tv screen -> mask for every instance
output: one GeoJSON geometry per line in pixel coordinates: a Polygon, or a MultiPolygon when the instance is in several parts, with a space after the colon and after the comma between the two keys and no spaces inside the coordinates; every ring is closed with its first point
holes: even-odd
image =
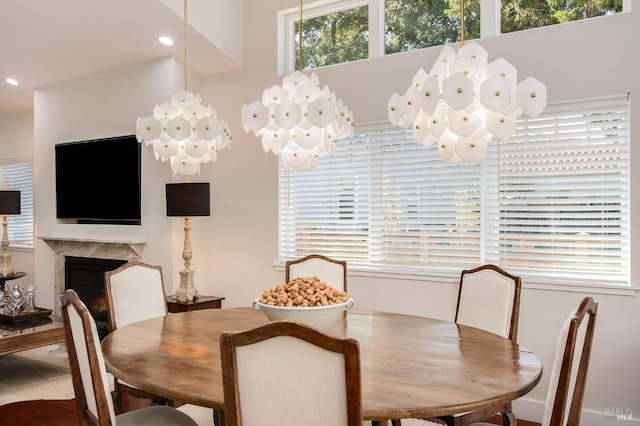
{"type": "Polygon", "coordinates": [[[56,186],[56,201],[57,219],[75,219],[79,223],[118,224],[139,225],[141,221],[141,148],[134,135],[94,140],[89,140],[55,144],[56,186]]]}

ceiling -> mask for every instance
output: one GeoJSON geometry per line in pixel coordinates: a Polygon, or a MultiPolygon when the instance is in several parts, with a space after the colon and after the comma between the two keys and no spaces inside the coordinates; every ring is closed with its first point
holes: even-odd
{"type": "MultiPolygon", "coordinates": [[[[173,56],[182,62],[184,55],[184,23],[182,16],[183,1],[165,0],[0,0],[0,114],[32,110],[34,89],[62,81],[160,57],[173,56]],[[170,35],[176,43],[171,47],[163,46],[156,40],[160,34],[170,35]],[[20,81],[20,86],[11,86],[4,81],[8,76],[20,81]]],[[[211,31],[197,31],[189,18],[188,61],[190,69],[201,76],[210,75],[230,70],[239,66],[202,34],[211,31]]],[[[190,2],[189,17],[193,14],[190,2]]]]}

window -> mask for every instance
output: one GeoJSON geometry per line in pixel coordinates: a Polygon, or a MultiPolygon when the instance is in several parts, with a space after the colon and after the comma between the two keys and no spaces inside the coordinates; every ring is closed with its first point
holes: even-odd
{"type": "Polygon", "coordinates": [[[501,34],[561,23],[593,18],[594,17],[619,13],[623,11],[623,0],[568,1],[540,2],[501,0],[501,34]]]}
{"type": "Polygon", "coordinates": [[[496,263],[521,276],[546,281],[629,285],[630,240],[629,221],[629,102],[626,96],[551,104],[539,118],[520,119],[516,133],[509,141],[491,142],[486,161],[478,164],[453,165],[442,163],[435,147],[425,147],[414,142],[410,130],[394,128],[389,124],[361,128],[353,138],[339,142],[335,153],[320,158],[317,170],[279,170],[280,256],[282,261],[316,253],[347,260],[353,267],[373,271],[419,274],[454,272],[483,263],[496,263]]]}
{"type": "Polygon", "coordinates": [[[21,199],[21,215],[8,215],[8,226],[7,230],[11,249],[33,249],[34,245],[34,202],[33,179],[33,162],[31,158],[18,158],[20,159],[0,160],[0,185],[3,189],[20,191],[21,199]]]}
{"type": "MultiPolygon", "coordinates": [[[[303,54],[302,69],[317,68],[323,66],[348,62],[361,59],[366,59],[368,55],[368,9],[365,5],[341,11],[303,20],[303,54]]],[[[295,24],[294,36],[295,56],[294,68],[299,69],[299,19],[295,24]]]]}
{"type": "MultiPolygon", "coordinates": [[[[433,46],[455,43],[460,40],[460,0],[320,0],[303,5],[303,69],[311,68],[369,58],[433,46]]],[[[513,0],[466,0],[465,7],[464,34],[465,40],[469,40],[533,28],[618,13],[630,8],[631,0],[604,0],[548,2],[513,0]]],[[[298,68],[299,40],[298,27],[300,9],[296,7],[278,12],[279,50],[279,73],[284,74],[298,68]]]]}
{"type": "MultiPolygon", "coordinates": [[[[378,37],[372,30],[376,25],[372,23],[381,15],[378,10],[370,5],[380,0],[321,0],[316,2],[303,4],[303,69],[311,68],[380,56],[377,52],[370,50],[377,45],[371,37],[378,37]]],[[[284,74],[299,68],[299,24],[300,12],[299,7],[283,10],[278,13],[279,64],[278,69],[279,74],[284,74]]]]}
{"type": "MultiPolygon", "coordinates": [[[[460,1],[453,2],[446,0],[385,0],[385,54],[389,54],[458,42],[460,38],[460,1]]],[[[480,0],[467,0],[465,8],[465,40],[480,38],[480,0]]]]}

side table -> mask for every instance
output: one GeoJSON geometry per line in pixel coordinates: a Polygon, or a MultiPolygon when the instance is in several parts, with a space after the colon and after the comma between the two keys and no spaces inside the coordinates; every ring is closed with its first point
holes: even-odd
{"type": "Polygon", "coordinates": [[[209,296],[198,296],[192,301],[180,301],[173,295],[166,296],[168,311],[171,313],[185,312],[189,311],[205,309],[217,309],[221,308],[221,304],[225,297],[209,296]]]}
{"type": "Polygon", "coordinates": [[[53,315],[46,318],[40,318],[12,324],[8,323],[0,323],[0,357],[4,355],[58,343],[65,343],[65,334],[63,317],[53,315]]]}

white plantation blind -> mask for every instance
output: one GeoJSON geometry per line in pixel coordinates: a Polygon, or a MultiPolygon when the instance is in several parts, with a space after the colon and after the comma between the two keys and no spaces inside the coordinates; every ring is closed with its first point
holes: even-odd
{"type": "Polygon", "coordinates": [[[452,270],[459,271],[461,265],[468,266],[477,265],[481,250],[480,213],[482,183],[478,179],[482,165],[451,166],[442,162],[433,147],[428,148],[415,143],[409,130],[392,128],[388,123],[381,126],[371,126],[348,140],[339,142],[335,153],[320,158],[316,170],[288,170],[280,166],[280,254],[283,261],[314,253],[325,254],[368,269],[406,271],[452,270]]]}
{"type": "Polygon", "coordinates": [[[370,158],[369,143],[365,135],[357,135],[349,140],[340,142],[339,154],[319,159],[322,165],[314,170],[286,170],[280,165],[279,181],[280,229],[280,251],[282,259],[292,259],[313,253],[323,254],[328,256],[368,264],[369,249],[370,171],[370,158]]]}
{"type": "Polygon", "coordinates": [[[476,265],[480,255],[480,214],[481,196],[480,165],[456,165],[446,164],[441,161],[436,147],[425,147],[415,143],[410,132],[402,129],[387,129],[371,133],[370,137],[373,155],[371,167],[375,182],[372,186],[370,264],[377,268],[418,271],[437,269],[459,270],[461,266],[476,265]]]}
{"type": "Polygon", "coordinates": [[[605,99],[577,101],[549,106],[540,118],[520,120],[516,134],[508,141],[491,141],[487,157],[481,164],[463,165],[444,164],[439,158],[436,146],[426,147],[414,143],[410,130],[394,128],[388,123],[358,128],[355,137],[338,143],[336,152],[319,160],[317,170],[287,171],[281,166],[279,175],[280,235],[280,256],[283,261],[318,252],[346,261],[359,268],[399,273],[455,272],[484,263],[495,263],[520,276],[550,281],[629,285],[629,104],[627,95],[605,99]]]}
{"type": "Polygon", "coordinates": [[[500,184],[499,214],[487,218],[492,228],[499,231],[499,238],[488,258],[514,272],[564,281],[597,281],[621,284],[629,284],[629,245],[630,241],[629,220],[629,102],[626,96],[550,105],[540,117],[520,121],[516,134],[511,140],[500,143],[500,160],[498,173],[500,184]]]}
{"type": "Polygon", "coordinates": [[[32,249],[34,237],[34,202],[33,179],[33,162],[31,158],[19,158],[21,159],[0,160],[0,188],[10,190],[19,190],[21,198],[21,215],[8,215],[8,225],[7,230],[11,249],[20,248],[32,249]]]}

